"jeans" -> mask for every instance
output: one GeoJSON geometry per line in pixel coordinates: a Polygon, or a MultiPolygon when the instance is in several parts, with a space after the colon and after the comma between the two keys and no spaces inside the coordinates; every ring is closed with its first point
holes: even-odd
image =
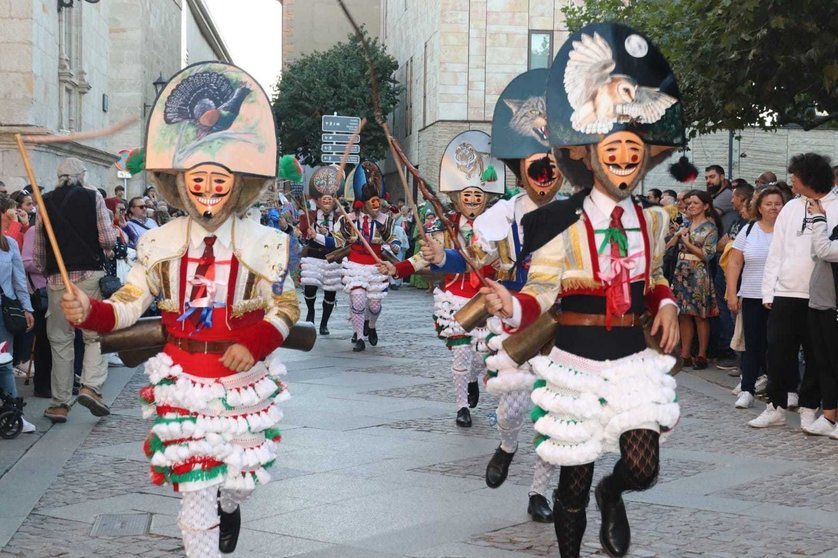
{"type": "MultiPolygon", "coordinates": [[[[7,364],[0,365],[0,388],[13,397],[17,396],[14,372],[12,361],[7,364]]],[[[7,342],[8,352],[13,355],[13,341],[14,337],[7,329],[1,316],[0,319],[0,343],[7,342]]]]}
{"type": "Polygon", "coordinates": [[[808,312],[813,357],[820,372],[819,380],[822,397],[821,407],[825,410],[833,410],[838,408],[838,312],[834,310],[817,310],[810,308],[808,312]]]}
{"type": "Polygon", "coordinates": [[[766,372],[767,330],[768,319],[770,311],[763,306],[762,299],[742,298],[741,307],[745,345],[745,351],[742,356],[742,379],[741,390],[750,392],[753,396],[755,392],[755,383],[758,377],[766,372]]]}

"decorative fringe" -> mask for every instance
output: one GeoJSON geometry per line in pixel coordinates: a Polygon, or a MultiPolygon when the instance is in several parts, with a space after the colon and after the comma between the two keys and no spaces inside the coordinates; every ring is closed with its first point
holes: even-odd
{"type": "Polygon", "coordinates": [[[481,176],[481,180],[483,183],[490,182],[494,182],[498,180],[498,175],[493,165],[488,165],[483,172],[481,176]]]}
{"type": "Polygon", "coordinates": [[[127,171],[133,176],[143,171],[145,167],[145,148],[137,148],[132,150],[126,161],[125,167],[127,171]]]}
{"type": "Polygon", "coordinates": [[[684,183],[694,181],[698,176],[698,170],[689,160],[687,156],[682,156],[677,163],[670,165],[669,170],[670,174],[678,181],[684,183]]]}
{"type": "Polygon", "coordinates": [[[302,175],[302,168],[300,164],[294,156],[289,154],[281,156],[279,163],[279,177],[296,183],[300,182],[302,175]]]}

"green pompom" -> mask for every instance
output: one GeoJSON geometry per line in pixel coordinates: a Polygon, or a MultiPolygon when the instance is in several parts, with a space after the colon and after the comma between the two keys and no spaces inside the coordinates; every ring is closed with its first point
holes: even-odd
{"type": "Polygon", "coordinates": [[[540,444],[549,439],[549,437],[544,435],[539,435],[534,438],[533,443],[533,445],[536,449],[540,444]]]}
{"type": "Polygon", "coordinates": [[[539,388],[546,387],[547,382],[543,379],[539,379],[535,381],[533,385],[533,389],[537,389],[539,388]]]}
{"type": "Polygon", "coordinates": [[[509,200],[517,195],[521,192],[521,189],[517,187],[506,187],[503,195],[501,199],[509,200]]]}
{"type": "Polygon", "coordinates": [[[279,177],[296,183],[300,181],[302,177],[302,168],[300,164],[293,155],[284,155],[280,158],[279,165],[279,177]]]}
{"type": "Polygon", "coordinates": [[[483,182],[493,182],[498,180],[498,176],[496,171],[493,165],[488,165],[485,169],[481,177],[483,182]]]}
{"type": "Polygon", "coordinates": [[[132,151],[126,161],[125,166],[126,170],[133,176],[144,170],[145,160],[145,151],[143,147],[132,151]]]}

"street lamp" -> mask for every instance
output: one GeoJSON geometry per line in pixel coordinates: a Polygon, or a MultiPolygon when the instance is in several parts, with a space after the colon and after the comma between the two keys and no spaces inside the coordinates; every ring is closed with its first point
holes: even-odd
{"type": "MultiPolygon", "coordinates": [[[[58,11],[64,8],[70,8],[74,7],[74,0],[57,0],[58,11]]],[[[99,0],[85,0],[89,3],[94,4],[99,2],[99,0]]]]}
{"type": "MultiPolygon", "coordinates": [[[[152,84],[155,90],[155,98],[159,95],[167,83],[167,82],[163,77],[161,71],[159,76],[152,84]]],[[[144,108],[143,113],[144,117],[147,115],[149,110],[152,106],[151,104],[144,103],[143,108],[144,108]]]]}

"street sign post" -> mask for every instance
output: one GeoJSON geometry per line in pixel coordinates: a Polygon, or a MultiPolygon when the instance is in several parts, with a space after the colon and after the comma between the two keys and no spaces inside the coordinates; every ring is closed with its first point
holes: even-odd
{"type": "Polygon", "coordinates": [[[327,115],[323,115],[321,121],[321,128],[323,132],[332,132],[353,133],[360,123],[360,118],[351,116],[327,115]]]}
{"type": "MultiPolygon", "coordinates": [[[[332,143],[328,144],[322,144],[321,151],[325,153],[343,153],[347,146],[347,144],[341,144],[332,143]]],[[[360,153],[360,146],[357,144],[353,144],[349,146],[349,153],[354,154],[360,153]]]]}
{"type": "MultiPolygon", "coordinates": [[[[328,164],[340,164],[342,157],[342,153],[321,153],[321,162],[328,164]]],[[[349,155],[347,159],[347,163],[352,164],[358,164],[360,161],[360,155],[349,155]]]]}
{"type": "MultiPolygon", "coordinates": [[[[349,143],[352,137],[352,133],[322,133],[321,136],[321,141],[324,143],[349,143]]],[[[360,140],[357,137],[354,143],[356,143],[360,140]]]]}

